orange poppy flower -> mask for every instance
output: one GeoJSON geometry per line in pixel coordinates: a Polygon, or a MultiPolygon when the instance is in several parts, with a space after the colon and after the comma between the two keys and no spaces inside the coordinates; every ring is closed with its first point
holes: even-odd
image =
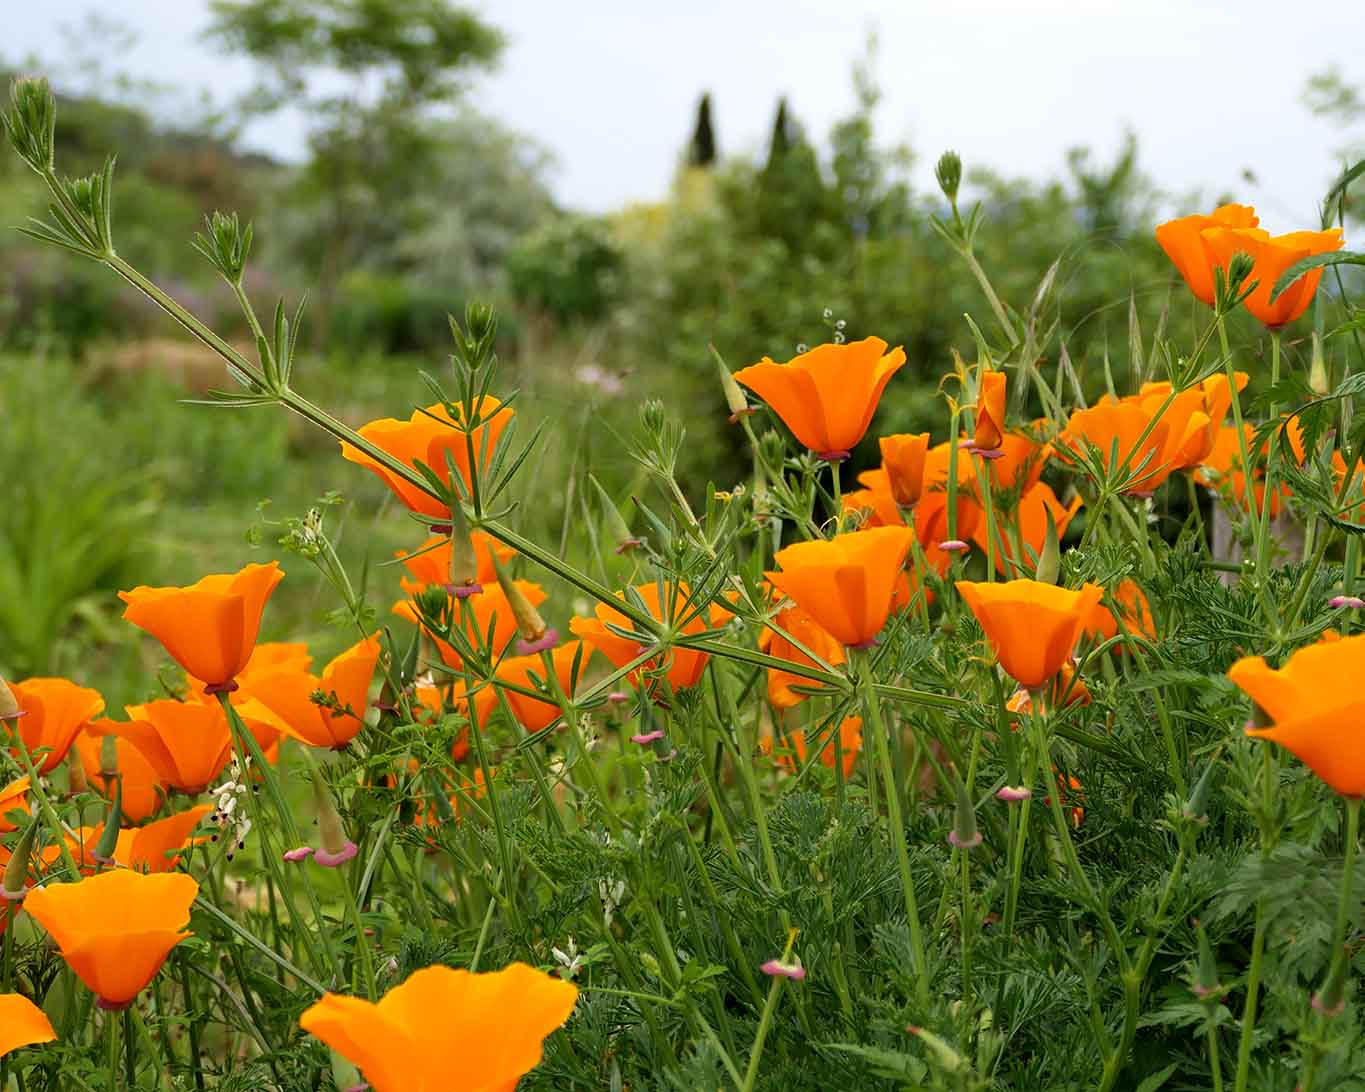
{"type": "MultiPolygon", "coordinates": [[[[775,624],[814,652],[826,663],[833,666],[847,662],[843,645],[800,608],[792,606],[778,612],[774,619],[775,624]]],[[[778,710],[787,710],[806,700],[810,695],[795,691],[792,686],[821,687],[821,683],[801,675],[769,667],[767,675],[767,690],[769,702],[778,710]]],[[[758,648],[771,656],[797,664],[815,666],[815,661],[785,637],[766,627],[758,637],[758,648]]]]}
{"type": "Polygon", "coordinates": [[[799,442],[825,459],[843,460],[865,435],[887,382],[906,361],[904,350],[898,347],[887,353],[887,342],[874,336],[854,343],[820,345],[782,365],[768,358],[735,373],[733,378],[759,395],[787,425],[799,442]]]}
{"type": "Polygon", "coordinates": [[[179,853],[189,845],[205,840],[201,838],[190,840],[190,835],[206,815],[215,809],[210,805],[200,805],[141,827],[120,830],[113,858],[120,865],[140,872],[159,873],[172,871],[179,862],[179,853]]]}
{"type": "Polygon", "coordinates": [[[1127,475],[1138,475],[1129,488],[1129,492],[1148,492],[1170,472],[1162,464],[1169,425],[1163,418],[1143,437],[1153,414],[1136,402],[1118,402],[1107,397],[1095,406],[1074,412],[1058,439],[1057,454],[1066,459],[1069,453],[1083,453],[1089,444],[1099,450],[1105,468],[1112,473],[1120,466],[1126,466],[1127,475]]]}
{"type": "Polygon", "coordinates": [[[1217,436],[1212,420],[1205,411],[1205,393],[1201,387],[1193,387],[1171,396],[1169,383],[1145,384],[1140,394],[1131,400],[1153,417],[1161,412],[1161,422],[1166,428],[1165,441],[1149,467],[1153,472],[1146,476],[1141,489],[1145,492],[1153,491],[1175,471],[1196,465],[1210,452],[1217,436]]]}
{"type": "Polygon", "coordinates": [[[774,559],[782,571],[764,573],[771,583],[790,598],[831,635],[847,646],[864,646],[873,640],[884,626],[891,609],[901,571],[911,547],[913,531],[903,527],[881,527],[836,535],[833,539],[797,543],[776,552],[774,559]]]}
{"type": "Polygon", "coordinates": [[[190,876],[180,873],[149,875],[118,868],[72,883],[48,884],[29,893],[23,907],[52,936],[69,966],[98,999],[101,1009],[125,1009],[156,975],[172,948],[186,938],[190,910],[200,887],[190,876]]]}
{"type": "MultiPolygon", "coordinates": [[[[394,553],[414,579],[400,578],[402,586],[408,594],[415,595],[426,587],[448,585],[451,580],[451,559],[452,549],[450,536],[430,536],[413,554],[401,550],[394,553]]],[[[495,557],[498,563],[506,564],[517,552],[485,532],[474,531],[469,535],[477,563],[477,583],[487,587],[496,584],[495,557]]]]}
{"type": "Polygon", "coordinates": [[[249,564],[235,574],[212,574],[185,588],[140,586],[117,594],[127,605],[123,617],[159,640],[171,656],[194,678],[207,682],[206,693],[235,690],[235,678],[247,665],[253,653],[264,605],[284,575],[276,561],[265,564],[249,564]]]}
{"type": "MultiPolygon", "coordinates": [[[[513,608],[504,590],[496,581],[490,581],[481,592],[462,598],[452,597],[452,617],[467,634],[471,644],[478,648],[487,639],[491,628],[491,652],[501,654],[518,635],[518,624],[513,608]]],[[[462,666],[462,657],[453,645],[427,630],[443,662],[454,669],[462,666]]],[[[548,598],[544,590],[538,583],[519,579],[511,582],[532,606],[539,606],[548,598]]],[[[416,624],[421,624],[419,612],[411,601],[403,600],[394,604],[391,612],[416,624]]]]}
{"type": "MultiPolygon", "coordinates": [[[[250,691],[252,683],[279,673],[308,671],[313,660],[305,644],[300,642],[264,642],[256,645],[246,665],[236,677],[239,684],[239,693],[234,693],[234,704],[238,704],[239,696],[243,701],[250,691]]],[[[203,681],[187,675],[187,681],[192,692],[202,695],[205,685],[203,681]]],[[[203,695],[208,699],[212,695],[203,695]]]]}
{"type": "MultiPolygon", "coordinates": [[[[1083,503],[1081,496],[1074,497],[1069,506],[1063,506],[1050,486],[1040,481],[1021,496],[1014,517],[1014,523],[1025,550],[1022,558],[1015,559],[1015,546],[1013,537],[1005,526],[1001,526],[1000,542],[995,543],[994,554],[997,571],[1003,574],[1013,570],[1012,561],[1017,560],[1019,566],[1031,572],[1036,568],[1036,560],[1041,554],[1046,541],[1048,518],[1050,516],[1060,541],[1083,503]]],[[[983,522],[977,524],[973,538],[984,552],[988,550],[989,526],[983,522]]]]}
{"type": "MultiPolygon", "coordinates": [[[[1045,465],[1053,452],[1052,445],[1039,442],[1026,433],[1016,431],[1004,434],[997,448],[1001,454],[987,463],[990,475],[996,490],[1010,490],[1018,487],[1021,493],[1025,493],[1038,482],[1045,465]]],[[[974,476],[967,481],[974,483],[974,476]]]]}
{"type": "Polygon", "coordinates": [[[306,672],[280,672],[253,684],[253,696],[277,717],[280,730],[308,746],[342,749],[361,731],[369,704],[369,689],[381,651],[377,633],[354,645],[329,662],[320,678],[306,672]],[[313,702],[310,696],[319,691],[329,700],[326,706],[313,702]]]}
{"type": "Polygon", "coordinates": [[[879,443],[883,470],[886,475],[890,491],[897,505],[907,507],[913,505],[919,500],[924,484],[926,458],[929,450],[930,434],[926,432],[918,434],[899,434],[881,437],[879,443]]]}
{"type": "Polygon", "coordinates": [[[1318,643],[1296,650],[1280,669],[1271,669],[1262,657],[1244,657],[1233,664],[1226,675],[1255,701],[1272,723],[1268,728],[1247,727],[1246,734],[1281,744],[1309,766],[1315,775],[1343,796],[1365,797],[1365,735],[1360,729],[1365,703],[1346,682],[1359,677],[1365,669],[1365,635],[1335,638],[1325,635],[1318,643]]]}
{"type": "Polygon", "coordinates": [[[191,795],[203,792],[222,772],[232,754],[232,740],[226,716],[220,706],[164,699],[126,708],[130,722],[109,724],[106,728],[133,745],[165,784],[191,795]]]}
{"type": "Polygon", "coordinates": [[[1018,579],[1000,583],[957,582],[956,587],[980,624],[1003,669],[1022,686],[1036,688],[1059,672],[1066,663],[1090,613],[1103,596],[1103,587],[1089,582],[1076,591],[1028,579],[1018,579]]]}
{"type": "Polygon", "coordinates": [[[113,780],[104,776],[103,763],[103,750],[105,738],[112,735],[117,763],[116,771],[122,780],[122,810],[124,818],[132,822],[141,822],[153,816],[161,808],[167,787],[141,752],[127,739],[118,736],[119,723],[104,717],[94,721],[76,740],[74,746],[89,784],[107,799],[112,799],[113,780]]]}
{"type": "MultiPolygon", "coordinates": [[[[539,687],[532,679],[533,674],[547,684],[545,664],[540,654],[504,658],[498,666],[493,681],[479,689],[474,696],[476,713],[483,724],[497,703],[500,688],[516,720],[527,733],[539,732],[560,717],[561,709],[551,690],[539,687]],[[546,698],[535,698],[517,691],[498,687],[500,680],[530,689],[545,692],[546,698]]],[[[579,641],[570,641],[555,647],[551,653],[556,678],[564,693],[573,696],[573,665],[579,649],[583,649],[580,671],[593,650],[579,641]]]]}
{"type": "Polygon", "coordinates": [[[976,407],[977,423],[972,448],[982,452],[993,452],[998,450],[1005,434],[1004,425],[1006,390],[1006,376],[1003,371],[982,371],[980,378],[980,387],[976,407]]]}
{"type": "Polygon", "coordinates": [[[1131,578],[1125,578],[1117,586],[1112,594],[1106,595],[1105,600],[1095,605],[1084,625],[1084,632],[1095,636],[1102,641],[1117,636],[1119,620],[1126,632],[1152,640],[1156,639],[1155,624],[1149,603],[1139,584],[1131,578]]]}
{"type": "Polygon", "coordinates": [[[15,824],[7,821],[7,813],[16,812],[28,813],[27,796],[30,785],[30,778],[24,777],[10,783],[0,789],[0,833],[11,833],[19,829],[15,824]]]}
{"type": "MultiPolygon", "coordinates": [[[[457,415],[453,418],[443,403],[437,403],[412,413],[407,421],[388,418],[372,421],[356,430],[361,437],[409,467],[424,464],[449,486],[451,480],[446,460],[447,452],[468,488],[470,484],[469,441],[473,442],[475,467],[482,467],[491,456],[503,431],[512,418],[513,410],[492,396],[483,396],[478,407],[479,425],[470,429],[464,405],[456,405],[457,415]]],[[[437,519],[450,519],[448,505],[426,493],[348,442],[341,441],[342,458],[363,466],[375,473],[409,510],[437,519]]]]}
{"type": "MultiPolygon", "coordinates": [[[[842,773],[844,778],[850,777],[862,744],[862,719],[858,716],[850,716],[843,719],[839,727],[839,745],[842,755],[842,773]]],[[[804,732],[798,730],[788,734],[782,746],[778,748],[777,762],[790,773],[797,773],[806,762],[809,749],[804,732]]],[[[821,752],[821,764],[833,771],[837,760],[835,743],[831,739],[821,752]]],[[[766,755],[774,752],[774,738],[769,736],[760,739],[760,750],[766,755]]]]}
{"type": "Polygon", "coordinates": [[[1255,228],[1259,222],[1253,207],[1233,204],[1218,207],[1211,216],[1193,215],[1169,221],[1158,226],[1155,233],[1159,244],[1176,267],[1192,293],[1207,306],[1215,304],[1215,267],[1221,264],[1226,269],[1226,262],[1219,262],[1210,250],[1202,234],[1205,229],[1220,227],[1237,228],[1255,228]]]}
{"type": "MultiPolygon", "coordinates": [[[[633,628],[628,617],[609,604],[598,603],[593,618],[576,617],[570,620],[570,630],[606,657],[615,667],[620,668],[637,658],[646,647],[610,630],[608,625],[628,630],[633,628]]],[[[662,656],[654,658],[630,675],[632,682],[639,683],[642,675],[653,677],[665,671],[668,684],[673,690],[685,689],[696,685],[700,680],[709,657],[707,653],[681,648],[671,648],[666,665],[662,656]]],[[[663,586],[657,581],[635,587],[650,614],[662,621],[666,613],[675,620],[691,611],[689,586],[683,581],[674,585],[668,612],[662,607],[663,586]]],[[[713,604],[690,619],[682,628],[683,635],[695,635],[725,624],[731,616],[730,612],[717,604],[713,604]]]]}
{"type": "MultiPolygon", "coordinates": [[[[1219,492],[1243,510],[1247,510],[1247,475],[1243,472],[1241,460],[1241,445],[1238,440],[1235,426],[1227,425],[1218,430],[1213,445],[1194,472],[1194,479],[1202,485],[1219,492]]],[[[1263,469],[1255,467],[1252,474],[1253,492],[1258,512],[1264,503],[1266,490],[1263,469]]],[[[1258,450],[1255,444],[1255,426],[1244,422],[1243,431],[1248,452],[1254,463],[1259,453],[1264,453],[1264,445],[1258,450]]],[[[1287,486],[1279,485],[1270,497],[1270,515],[1276,515],[1283,501],[1293,494],[1287,486]]]]}
{"type": "MultiPolygon", "coordinates": [[[[1091,693],[1083,680],[1075,678],[1075,666],[1066,661],[1049,686],[1040,692],[1043,713],[1061,708],[1065,697],[1065,707],[1076,705],[1089,705],[1093,699],[1091,693]]],[[[1021,687],[1006,701],[1006,709],[1011,712],[1026,715],[1034,710],[1033,694],[1029,689],[1021,687]]],[[[1018,730],[1018,722],[1011,717],[1010,725],[1013,730],[1018,730]]]]}
{"type": "Polygon", "coordinates": [[[567,1021],[577,1001],[578,987],[519,962],[495,972],[478,974],[436,965],[416,972],[376,1003],[329,993],[300,1016],[300,1026],[355,1064],[375,1092],[513,1092],[520,1078],[541,1063],[544,1038],[567,1021]]]}
{"type": "Polygon", "coordinates": [[[18,735],[40,774],[49,773],[64,761],[77,736],[90,720],[104,709],[104,700],[97,691],[79,686],[63,678],[32,678],[11,686],[21,712],[14,722],[18,735]],[[40,756],[35,753],[41,749],[47,752],[40,756]]]}
{"type": "MultiPolygon", "coordinates": [[[[57,1036],[44,1012],[24,996],[12,993],[0,995],[0,1058],[22,1047],[54,1041],[57,1036]]],[[[0,934],[4,928],[0,923],[0,934]]]]}
{"type": "Polygon", "coordinates": [[[1276,282],[1296,262],[1310,256],[1339,250],[1343,244],[1341,228],[1324,231],[1301,231],[1273,237],[1263,229],[1214,227],[1204,230],[1201,234],[1215,260],[1225,269],[1238,251],[1247,252],[1254,260],[1254,267],[1247,283],[1258,282],[1243,304],[1250,313],[1268,327],[1277,328],[1301,316],[1312,302],[1322,275],[1322,269],[1312,270],[1295,281],[1272,303],[1270,298],[1276,282]]]}

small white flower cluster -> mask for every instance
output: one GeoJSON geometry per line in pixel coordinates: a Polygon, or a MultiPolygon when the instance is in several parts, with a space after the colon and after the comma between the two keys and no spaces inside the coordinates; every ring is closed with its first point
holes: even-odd
{"type": "MultiPolygon", "coordinates": [[[[232,860],[234,853],[243,849],[253,824],[242,803],[251,792],[251,787],[244,778],[242,764],[234,757],[230,771],[229,779],[209,792],[215,799],[215,809],[207,819],[219,828],[219,833],[214,834],[212,840],[216,842],[225,833],[230,833],[230,845],[225,858],[232,860]]],[[[248,771],[252,760],[248,755],[244,760],[248,771]]]]}
{"type": "Polygon", "coordinates": [[[560,977],[566,980],[572,980],[581,968],[584,961],[584,955],[579,952],[574,937],[569,937],[564,951],[558,947],[552,947],[552,953],[555,959],[564,969],[560,977]]]}
{"type": "Polygon", "coordinates": [[[620,906],[625,892],[625,881],[618,879],[613,882],[607,879],[600,879],[599,884],[599,893],[603,904],[605,925],[609,928],[612,923],[615,910],[620,906]]]}

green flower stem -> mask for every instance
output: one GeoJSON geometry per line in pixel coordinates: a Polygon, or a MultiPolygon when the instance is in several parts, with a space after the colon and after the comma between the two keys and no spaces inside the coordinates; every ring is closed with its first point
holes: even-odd
{"type": "Polygon", "coordinates": [[[1213,1092],[1223,1092],[1223,1080],[1218,1032],[1215,1020],[1211,1015],[1206,1024],[1206,1037],[1209,1066],[1213,1092]]]}
{"type": "Polygon", "coordinates": [[[896,855],[912,949],[916,961],[917,989],[916,994],[921,1010],[927,1011],[930,1003],[930,978],[901,808],[901,793],[895,779],[889,749],[889,741],[871,671],[871,654],[866,650],[850,650],[858,671],[859,683],[882,777],[886,797],[891,839],[896,855]]]}
{"type": "Polygon", "coordinates": [[[106,1071],[111,1092],[131,1087],[125,1083],[119,1061],[119,1050],[118,1033],[119,1013],[106,1010],[103,1020],[106,1044],[106,1071]]]}
{"type": "MultiPolygon", "coordinates": [[[[1269,923],[1266,898],[1262,897],[1257,901],[1251,959],[1247,977],[1247,997],[1241,1026],[1237,1068],[1234,1085],[1235,1092],[1246,1092],[1250,1069],[1250,1061],[1258,1012],[1259,990],[1266,936],[1269,923]]],[[[1263,797],[1259,817],[1261,828],[1261,858],[1264,863],[1274,846],[1276,837],[1273,820],[1274,792],[1277,783],[1277,766],[1272,747],[1263,743],[1262,790],[1263,797]]]]}

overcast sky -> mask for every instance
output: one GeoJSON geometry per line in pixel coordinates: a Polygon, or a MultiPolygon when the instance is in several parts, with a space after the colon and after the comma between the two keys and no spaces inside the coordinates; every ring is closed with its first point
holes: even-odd
{"type": "MultiPolygon", "coordinates": [[[[877,120],[883,141],[907,140],[919,156],[915,179],[927,187],[938,152],[954,146],[966,161],[1037,179],[1061,172],[1068,146],[1090,144],[1104,160],[1114,153],[1126,125],[1138,131],[1142,167],[1171,194],[1228,192],[1259,206],[1271,231],[1316,225],[1316,201],[1340,166],[1333,154],[1346,135],[1308,114],[1300,99],[1307,76],[1335,63],[1352,83],[1365,84],[1365,4],[1354,0],[955,0],[508,0],[474,0],[470,5],[507,33],[510,44],[498,72],[478,80],[473,96],[477,106],[540,141],[555,157],[552,186],[564,204],[598,212],[665,194],[702,90],[711,90],[722,153],[756,152],[766,139],[776,98],[784,93],[810,133],[821,135],[854,104],[849,69],[874,28],[880,43],[878,72],[885,94],[877,120]]],[[[32,54],[68,67],[77,55],[61,32],[94,12],[112,13],[139,35],[135,46],[115,49],[110,69],[213,93],[223,101],[251,85],[250,64],[221,58],[198,38],[207,21],[208,0],[56,0],[41,5],[0,0],[6,9],[2,57],[11,62],[32,54]]],[[[299,117],[282,116],[260,123],[248,133],[251,143],[287,158],[299,156],[304,132],[299,117]]]]}

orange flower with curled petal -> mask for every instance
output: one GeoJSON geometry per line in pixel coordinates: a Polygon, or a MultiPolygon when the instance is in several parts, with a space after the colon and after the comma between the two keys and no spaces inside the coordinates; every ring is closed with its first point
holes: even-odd
{"type": "MultiPolygon", "coordinates": [[[[470,417],[463,404],[457,404],[454,417],[442,402],[414,411],[406,422],[391,418],[372,421],[357,430],[360,436],[408,467],[415,468],[419,462],[428,467],[449,487],[450,481],[447,453],[469,489],[471,479],[469,445],[473,445],[475,467],[481,468],[490,458],[503,431],[512,418],[513,409],[492,396],[482,396],[477,411],[478,423],[471,428],[470,417]]],[[[381,479],[406,507],[417,513],[440,520],[451,517],[448,506],[420,489],[352,444],[341,440],[342,458],[368,468],[381,479]]]]}
{"type": "Polygon", "coordinates": [[[1296,650],[1279,670],[1271,669],[1262,657],[1245,657],[1234,663],[1227,673],[1229,679],[1250,696],[1271,721],[1269,728],[1246,727],[1246,735],[1270,740],[1288,749],[1312,769],[1313,773],[1342,796],[1365,797],[1365,733],[1360,729],[1365,716],[1365,701],[1349,682],[1365,673],[1365,635],[1333,639],[1325,635],[1318,643],[1296,650]]]}
{"type": "Polygon", "coordinates": [[[1205,411],[1205,391],[1199,387],[1193,387],[1172,395],[1170,383],[1146,384],[1134,401],[1153,418],[1160,414],[1160,422],[1166,426],[1166,440],[1150,466],[1152,473],[1146,476],[1142,485],[1142,492],[1150,492],[1166,481],[1172,472],[1199,464],[1212,449],[1216,436],[1211,418],[1205,411]]]}
{"type": "Polygon", "coordinates": [[[1179,272],[1193,294],[1206,305],[1213,306],[1215,302],[1215,267],[1221,264],[1226,269],[1226,262],[1218,262],[1201,233],[1206,229],[1219,227],[1240,228],[1255,228],[1259,222],[1253,207],[1233,204],[1218,207],[1211,216],[1193,215],[1165,222],[1156,228],[1156,239],[1179,272]]]}
{"type": "Polygon", "coordinates": [[[27,797],[30,786],[30,778],[23,777],[0,788],[0,833],[12,833],[18,829],[17,825],[7,820],[7,814],[13,812],[22,812],[26,815],[28,811],[27,797]]]}
{"type": "Polygon", "coordinates": [[[48,884],[29,892],[23,907],[58,943],[62,957],[87,987],[96,994],[100,1008],[117,1010],[127,1008],[158,972],[172,948],[191,934],[184,929],[200,886],[188,875],[177,873],[146,875],[126,869],[117,869],[72,883],[48,884]]]}
{"type": "MultiPolygon", "coordinates": [[[[833,667],[847,662],[844,647],[809,615],[798,607],[789,607],[776,613],[773,622],[833,667]]],[[[769,667],[767,685],[768,700],[777,710],[787,710],[806,700],[810,695],[794,691],[793,686],[820,688],[823,684],[806,676],[769,667]]],[[[817,666],[816,661],[798,648],[786,637],[766,627],[758,637],[758,648],[771,656],[802,665],[817,666]]]]}
{"type": "Polygon", "coordinates": [[[980,387],[976,406],[977,422],[972,448],[978,452],[993,453],[999,449],[1005,433],[1004,424],[1006,392],[1006,376],[1003,371],[982,371],[980,378],[980,387]]]}
{"type": "Polygon", "coordinates": [[[1313,269],[1295,281],[1272,303],[1271,295],[1278,280],[1292,265],[1306,257],[1338,250],[1343,246],[1342,229],[1335,228],[1325,231],[1301,231],[1273,237],[1258,227],[1241,228],[1211,227],[1200,233],[1218,264],[1226,269],[1237,251],[1246,252],[1254,259],[1254,267],[1246,283],[1258,282],[1243,304],[1251,314],[1268,327],[1277,328],[1301,316],[1312,302],[1322,275],[1322,269],[1313,269]]]}
{"type": "Polygon", "coordinates": [[[734,379],[759,395],[787,425],[799,442],[825,459],[844,459],[865,435],[888,380],[907,361],[902,348],[887,351],[887,342],[874,336],[856,342],[820,345],[782,365],[768,358],[734,373],[734,379]]]}
{"type": "Polygon", "coordinates": [[[984,523],[977,524],[973,538],[983,551],[993,552],[997,570],[1003,574],[1020,567],[1030,572],[1035,570],[1046,541],[1049,515],[1060,540],[1083,504],[1082,497],[1076,496],[1069,506],[1063,506],[1050,486],[1040,481],[1022,495],[1014,515],[1013,523],[1024,548],[1024,556],[1015,559],[1015,539],[1006,526],[1000,526],[1001,540],[988,550],[988,526],[984,523]]]}
{"type": "Polygon", "coordinates": [[[185,588],[140,586],[117,594],[127,605],[123,617],[159,640],[169,654],[194,678],[205,681],[207,693],[234,690],[236,677],[247,665],[254,649],[264,605],[284,575],[277,562],[248,565],[234,574],[212,574],[185,588]]]}
{"type": "Polygon", "coordinates": [[[143,755],[128,739],[118,737],[118,722],[102,718],[91,723],[87,730],[77,737],[74,745],[89,783],[107,799],[112,799],[114,779],[105,776],[102,759],[105,738],[112,735],[117,764],[116,771],[122,781],[122,813],[131,822],[141,822],[151,817],[160,809],[168,787],[143,755]]]}
{"type": "Polygon", "coordinates": [[[919,500],[924,484],[926,458],[929,450],[930,433],[900,434],[881,437],[878,442],[882,461],[881,469],[886,475],[890,492],[896,504],[903,507],[912,506],[919,500]]]}
{"type": "Polygon", "coordinates": [[[1053,452],[1052,444],[1039,442],[1026,433],[1016,431],[1004,434],[997,448],[1001,454],[987,463],[995,489],[1008,490],[1018,487],[1024,494],[1038,482],[1045,465],[1053,452]]]}
{"type": "MultiPolygon", "coordinates": [[[[518,724],[528,733],[540,732],[561,716],[561,708],[547,677],[546,666],[540,654],[505,657],[498,665],[493,680],[474,694],[475,710],[482,724],[498,703],[498,693],[503,694],[518,724]],[[545,697],[537,698],[498,684],[505,682],[542,693],[545,697]],[[538,684],[532,676],[546,685],[538,684]]],[[[574,662],[579,659],[579,671],[591,655],[592,647],[580,641],[570,641],[556,647],[550,653],[557,682],[565,694],[571,698],[574,690],[574,662]]]]}
{"type": "Polygon", "coordinates": [[[913,532],[905,527],[880,527],[837,535],[832,539],[796,543],[776,552],[774,559],[781,571],[765,572],[766,578],[836,639],[847,646],[865,646],[881,632],[892,607],[904,563],[911,548],[913,532]]]}
{"type": "MultiPolygon", "coordinates": [[[[464,631],[472,645],[479,647],[488,639],[491,626],[491,652],[501,654],[518,635],[517,620],[506,594],[498,583],[490,582],[484,586],[484,590],[464,598],[452,598],[452,615],[454,622],[464,631]]],[[[462,664],[462,658],[454,646],[428,629],[428,634],[445,664],[458,669],[462,664]]],[[[544,589],[534,582],[518,579],[512,582],[532,606],[538,606],[548,599],[544,589]]],[[[421,617],[414,603],[405,599],[394,604],[392,613],[421,625],[421,617]]]]}
{"type": "Polygon", "coordinates": [[[329,993],[300,1016],[300,1026],[355,1064],[375,1092],[514,1092],[520,1078],[541,1063],[544,1039],[567,1021],[577,1003],[578,987],[519,962],[493,973],[473,973],[437,965],[415,972],[376,1003],[329,993]]]}
{"type": "Polygon", "coordinates": [[[1075,591],[1028,579],[1018,579],[1000,583],[957,582],[956,587],[981,626],[1003,669],[1022,686],[1034,689],[1058,674],[1069,657],[1093,608],[1103,595],[1103,587],[1089,582],[1075,591]]]}
{"type": "Polygon", "coordinates": [[[191,795],[203,792],[222,772],[232,753],[232,740],[226,716],[221,706],[164,699],[126,708],[130,721],[125,723],[108,722],[107,729],[134,745],[165,784],[191,795]]]}
{"type": "MultiPolygon", "coordinates": [[[[1235,426],[1227,425],[1218,430],[1213,445],[1194,472],[1195,481],[1218,492],[1244,511],[1248,508],[1247,477],[1242,468],[1241,447],[1235,426]]],[[[1252,475],[1252,489],[1258,513],[1266,502],[1266,490],[1263,470],[1255,468],[1252,475]]],[[[1255,461],[1259,453],[1264,451],[1264,445],[1258,450],[1255,443],[1255,426],[1244,422],[1243,435],[1249,456],[1255,461]]],[[[1280,485],[1270,497],[1270,513],[1272,517],[1277,514],[1283,501],[1292,495],[1288,487],[1280,485]]]]}
{"type": "MultiPolygon", "coordinates": [[[[928,566],[941,577],[946,573],[956,554],[941,547],[943,543],[949,541],[947,493],[942,491],[935,491],[925,495],[916,507],[913,518],[913,528],[928,566]]],[[[964,492],[959,492],[957,505],[956,542],[961,543],[974,537],[983,517],[981,507],[964,492]]]]}
{"type": "MultiPolygon", "coordinates": [[[[592,618],[577,617],[570,620],[570,630],[607,658],[615,667],[622,668],[637,658],[647,647],[613,631],[609,626],[632,631],[634,627],[627,616],[608,604],[597,603],[592,618]]],[[[636,586],[635,590],[652,616],[664,622],[666,616],[675,620],[694,613],[681,628],[682,635],[697,635],[722,626],[732,617],[731,612],[715,603],[698,612],[693,609],[689,584],[680,581],[674,584],[668,610],[663,605],[666,585],[656,582],[636,586]]],[[[651,677],[666,671],[667,684],[674,690],[690,688],[699,682],[709,658],[707,653],[676,647],[668,650],[666,662],[662,655],[654,658],[630,674],[631,681],[638,684],[642,677],[651,677]]]]}
{"type": "Polygon", "coordinates": [[[305,672],[284,672],[272,675],[254,684],[252,696],[276,716],[280,731],[309,746],[342,750],[361,731],[369,705],[369,690],[381,652],[377,633],[352,646],[327,664],[320,678],[305,672]],[[314,702],[311,695],[320,691],[326,700],[324,705],[314,702]]]}
{"type": "MultiPolygon", "coordinates": [[[[850,715],[842,720],[839,727],[839,750],[842,754],[842,773],[845,779],[851,776],[862,742],[862,717],[850,715]]],[[[799,730],[787,734],[781,746],[777,746],[777,763],[791,773],[797,773],[806,762],[809,749],[805,732],[799,730]]],[[[831,770],[835,769],[837,760],[836,748],[832,739],[823,748],[820,757],[822,765],[831,770]]],[[[773,736],[764,736],[759,742],[760,751],[765,754],[773,754],[775,747],[773,736]]]]}
{"type": "Polygon", "coordinates": [[[214,808],[210,805],[201,805],[140,827],[120,830],[113,860],[121,865],[139,872],[158,873],[173,871],[179,861],[179,853],[189,845],[201,842],[205,838],[190,839],[191,833],[214,808]]]}
{"type": "MultiPolygon", "coordinates": [[[[0,1058],[22,1047],[55,1041],[57,1036],[44,1012],[29,999],[19,994],[0,994],[0,1058]]],[[[0,910],[0,933],[3,933],[3,925],[6,913],[0,910]]]]}
{"type": "MultiPolygon", "coordinates": [[[[1075,667],[1069,661],[1064,664],[1049,686],[1040,690],[1042,712],[1047,712],[1075,705],[1088,706],[1093,699],[1091,693],[1083,680],[1075,677],[1075,667]]],[[[1021,687],[1006,701],[1006,708],[1009,712],[1027,715],[1034,710],[1034,694],[1027,688],[1021,687]]],[[[1010,723],[1012,730],[1018,730],[1019,724],[1012,717],[1010,723]]]]}
{"type": "Polygon", "coordinates": [[[97,691],[77,685],[65,679],[45,677],[29,679],[12,685],[11,689],[19,705],[20,714],[12,723],[16,725],[18,735],[40,774],[51,772],[66,758],[76,738],[89,722],[103,710],[105,701],[97,691]],[[38,750],[46,750],[44,755],[36,755],[38,750]]]}
{"type": "Polygon", "coordinates": [[[1153,414],[1138,403],[1115,401],[1107,397],[1093,407],[1073,413],[1058,439],[1056,451],[1059,457],[1074,462],[1074,456],[1086,452],[1090,446],[1098,449],[1104,466],[1112,474],[1120,467],[1125,467],[1127,476],[1135,478],[1129,485],[1129,492],[1147,492],[1166,477],[1170,470],[1162,466],[1162,454],[1165,449],[1169,425],[1163,418],[1148,430],[1153,414]]]}
{"type": "MultiPolygon", "coordinates": [[[[412,576],[412,581],[405,577],[400,578],[403,589],[413,596],[426,587],[448,585],[451,580],[451,539],[445,535],[429,537],[418,550],[410,554],[405,551],[397,551],[395,555],[412,576]]],[[[477,563],[476,582],[487,589],[496,584],[494,560],[505,565],[517,552],[485,532],[474,531],[469,535],[477,563]]]]}
{"type": "Polygon", "coordinates": [[[1118,635],[1120,621],[1126,633],[1156,640],[1155,625],[1150,605],[1140,585],[1131,578],[1124,578],[1111,593],[1107,593],[1104,600],[1096,604],[1085,621],[1084,631],[1103,641],[1118,635]]]}

